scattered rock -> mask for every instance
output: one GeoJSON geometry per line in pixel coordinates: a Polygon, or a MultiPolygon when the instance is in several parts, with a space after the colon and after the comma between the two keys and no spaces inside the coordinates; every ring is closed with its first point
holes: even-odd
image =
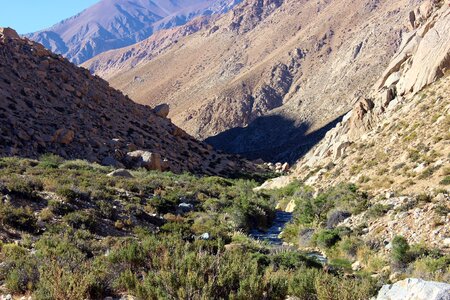
{"type": "Polygon", "coordinates": [[[193,211],[194,211],[194,205],[190,203],[183,203],[185,202],[178,204],[178,213],[183,214],[193,211]]]}
{"type": "MultiPolygon", "coordinates": [[[[239,157],[216,152],[205,144],[196,140],[174,125],[169,119],[159,117],[147,106],[137,104],[97,76],[92,76],[88,70],[77,67],[61,56],[52,53],[36,42],[21,38],[10,28],[0,28],[1,63],[0,68],[0,118],[2,122],[0,138],[0,156],[18,156],[36,159],[46,153],[56,154],[67,160],[81,159],[119,168],[129,167],[127,153],[141,149],[153,154],[149,159],[136,165],[158,170],[169,170],[175,173],[187,172],[222,176],[243,173],[261,173],[266,171],[239,157]],[[230,164],[217,164],[214,168],[210,167],[212,163],[226,160],[234,162],[230,164]],[[160,157],[170,159],[164,163],[160,157]]],[[[169,106],[163,105],[155,108],[159,116],[167,116],[169,106]]]]}
{"type": "Polygon", "coordinates": [[[294,212],[296,206],[295,201],[296,200],[291,200],[286,207],[284,211],[287,212],[291,213],[294,212]]]}
{"type": "Polygon", "coordinates": [[[395,272],[393,273],[389,276],[389,280],[392,282],[394,282],[398,281],[401,275],[399,272],[395,272]]]}
{"type": "Polygon", "coordinates": [[[129,178],[133,178],[132,174],[128,171],[124,169],[119,169],[107,174],[107,176],[112,177],[120,177],[129,178]]]}
{"type": "Polygon", "coordinates": [[[385,195],[386,199],[388,199],[393,198],[395,195],[396,194],[392,191],[388,191],[388,193],[387,191],[385,195]]]}
{"type": "Polygon", "coordinates": [[[75,135],[75,133],[74,131],[69,129],[61,128],[56,131],[52,139],[53,142],[56,143],[67,145],[72,143],[74,139],[75,135]]]}
{"type": "Polygon", "coordinates": [[[351,266],[353,271],[358,271],[362,269],[362,266],[360,262],[359,261],[355,261],[351,266]]]}
{"type": "Polygon", "coordinates": [[[209,240],[210,238],[210,234],[208,233],[203,233],[199,238],[203,240],[209,240]]]}
{"type": "Polygon", "coordinates": [[[409,278],[398,282],[394,284],[390,285],[384,285],[379,292],[376,300],[450,300],[450,284],[437,282],[427,281],[420,279],[413,278],[409,278]]]}
{"type": "Polygon", "coordinates": [[[267,189],[265,190],[280,188],[285,186],[292,182],[294,179],[294,178],[287,176],[281,176],[276,178],[270,179],[265,182],[260,186],[255,188],[254,191],[257,191],[267,189]]]}

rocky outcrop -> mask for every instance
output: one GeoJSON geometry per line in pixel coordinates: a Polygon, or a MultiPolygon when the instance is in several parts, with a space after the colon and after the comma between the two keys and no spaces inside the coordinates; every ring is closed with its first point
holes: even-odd
{"type": "Polygon", "coordinates": [[[416,11],[420,11],[420,18],[414,19],[414,29],[403,36],[403,41],[386,70],[367,96],[358,100],[354,108],[344,116],[343,120],[337,124],[335,128],[329,131],[319,145],[309,152],[303,160],[303,164],[313,166],[324,159],[331,158],[335,161],[345,156],[345,149],[355,141],[361,139],[368,132],[376,127],[386,114],[390,113],[394,107],[412,97],[425,87],[442,77],[450,67],[450,7],[437,1],[427,0],[416,11]]]}
{"type": "Polygon", "coordinates": [[[384,285],[379,292],[376,300],[450,300],[450,284],[430,281],[426,281],[419,279],[414,278],[410,278],[398,282],[392,285],[384,285]]]}
{"type": "Polygon", "coordinates": [[[13,39],[18,39],[20,38],[16,31],[11,28],[0,28],[0,37],[3,39],[8,39],[6,38],[13,39]]]}
{"type": "Polygon", "coordinates": [[[169,170],[175,172],[189,171],[200,174],[219,174],[224,176],[252,170],[254,165],[235,156],[217,153],[209,146],[194,139],[167,119],[168,107],[163,105],[153,110],[147,106],[137,104],[120,92],[111,88],[106,81],[92,75],[85,69],[79,68],[60,56],[52,53],[39,44],[26,39],[21,39],[12,29],[0,29],[0,118],[2,122],[0,128],[0,156],[18,156],[36,158],[45,153],[53,153],[68,159],[81,158],[120,168],[126,165],[133,167],[144,167],[151,170],[169,170]],[[130,157],[136,159],[137,163],[130,163],[130,157]],[[228,164],[222,162],[233,162],[228,164]]]}
{"type": "Polygon", "coordinates": [[[401,96],[407,93],[416,93],[426,86],[440,78],[446,71],[450,69],[450,10],[448,10],[448,5],[444,5],[441,11],[430,16],[434,8],[432,4],[436,1],[428,0],[419,7],[420,15],[420,22],[415,21],[414,30],[406,35],[398,53],[395,56],[387,69],[383,75],[381,81],[378,86],[382,89],[388,89],[395,85],[397,95],[401,96]]]}
{"type": "Polygon", "coordinates": [[[135,167],[139,168],[142,167],[147,169],[148,170],[152,170],[163,171],[167,168],[165,165],[163,169],[163,162],[160,154],[156,153],[152,153],[147,151],[138,150],[138,151],[131,152],[127,154],[127,160],[130,165],[131,163],[131,167],[135,167]]]}

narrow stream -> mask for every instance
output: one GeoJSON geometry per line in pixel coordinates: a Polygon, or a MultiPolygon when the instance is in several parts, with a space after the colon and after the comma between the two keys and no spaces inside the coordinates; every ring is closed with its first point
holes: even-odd
{"type": "Polygon", "coordinates": [[[275,218],[271,227],[267,231],[263,231],[255,229],[250,232],[250,236],[258,240],[265,241],[273,245],[282,245],[282,240],[278,237],[283,230],[285,226],[292,218],[292,213],[284,212],[277,209],[275,218]]]}
{"type": "MultiPolygon", "coordinates": [[[[283,230],[285,226],[292,218],[292,213],[277,210],[275,218],[271,227],[267,231],[263,231],[255,229],[250,232],[250,236],[255,239],[267,242],[276,248],[283,248],[283,241],[278,237],[283,230]]],[[[324,265],[328,260],[323,254],[319,252],[314,251],[306,254],[308,256],[313,258],[317,261],[324,265]]]]}

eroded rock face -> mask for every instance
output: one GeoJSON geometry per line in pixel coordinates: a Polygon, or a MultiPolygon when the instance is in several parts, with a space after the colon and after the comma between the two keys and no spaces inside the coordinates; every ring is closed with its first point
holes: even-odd
{"type": "Polygon", "coordinates": [[[412,32],[408,34],[401,47],[382,77],[380,88],[388,88],[393,84],[395,84],[400,95],[411,92],[416,93],[426,86],[443,76],[446,70],[450,69],[450,11],[446,5],[437,13],[430,17],[431,12],[433,8],[431,1],[427,1],[421,7],[423,24],[412,32]],[[392,73],[399,78],[394,83],[392,80],[392,73]]]}
{"type": "Polygon", "coordinates": [[[0,29],[0,156],[20,155],[24,157],[37,158],[44,153],[53,153],[68,159],[85,159],[121,168],[126,161],[127,153],[139,150],[143,151],[140,156],[142,166],[154,170],[170,170],[174,172],[190,171],[194,173],[227,175],[247,169],[251,170],[254,165],[235,156],[217,153],[204,143],[197,141],[173,124],[167,119],[168,107],[163,105],[155,112],[147,106],[137,104],[117,90],[112,89],[106,81],[92,75],[85,69],[77,67],[58,55],[53,54],[41,45],[26,39],[21,39],[12,29],[0,29]],[[221,164],[222,161],[230,161],[234,164],[221,164]]]}
{"type": "Polygon", "coordinates": [[[425,281],[421,279],[410,278],[398,282],[392,285],[384,285],[378,294],[376,300],[450,300],[450,284],[429,281],[425,281]]]}
{"type": "Polygon", "coordinates": [[[404,35],[402,43],[386,69],[367,97],[360,99],[353,108],[336,127],[329,131],[319,145],[305,156],[304,163],[311,166],[325,158],[340,159],[345,152],[345,148],[352,142],[361,138],[367,132],[375,128],[384,115],[403,102],[406,98],[410,98],[427,86],[443,76],[446,71],[450,69],[450,8],[447,3],[439,7],[436,1],[425,1],[413,14],[414,29],[404,35]]]}

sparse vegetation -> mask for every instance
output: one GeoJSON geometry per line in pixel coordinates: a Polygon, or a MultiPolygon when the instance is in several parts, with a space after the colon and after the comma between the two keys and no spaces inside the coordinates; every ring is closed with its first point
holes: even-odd
{"type": "MultiPolygon", "coordinates": [[[[251,190],[257,183],[246,180],[232,180],[216,177],[199,178],[186,174],[180,175],[133,170],[134,179],[106,177],[110,169],[80,161],[67,162],[52,156],[41,162],[13,159],[0,159],[0,182],[9,188],[1,190],[2,196],[9,195],[10,203],[0,203],[0,220],[4,230],[17,234],[23,238],[18,244],[6,243],[1,245],[2,274],[6,274],[5,283],[8,292],[23,294],[30,293],[37,299],[95,299],[127,293],[142,299],[163,298],[216,299],[246,299],[250,297],[277,299],[284,299],[288,294],[317,300],[331,292],[343,293],[352,289],[359,291],[351,299],[368,298],[376,291],[374,280],[360,275],[355,279],[345,279],[337,275],[326,274],[319,263],[299,252],[272,254],[267,246],[249,238],[244,234],[252,228],[267,228],[274,216],[274,208],[279,199],[295,197],[306,205],[312,204],[312,210],[301,217],[307,223],[323,224],[331,208],[344,208],[357,211],[362,209],[360,201],[366,199],[353,185],[347,185],[325,192],[309,202],[312,190],[298,183],[270,193],[256,193],[251,190]],[[23,193],[13,193],[9,190],[11,174],[16,174],[20,165],[20,172],[27,180],[21,183],[23,193]],[[181,203],[191,203],[194,210],[183,212],[178,210],[181,203]],[[237,247],[228,251],[224,245],[234,243],[237,247]],[[199,237],[208,232],[208,239],[199,237]],[[45,194],[45,200],[35,201],[45,194]]],[[[317,244],[330,248],[344,235],[339,228],[317,234],[317,244]]],[[[348,262],[336,260],[334,264],[348,267],[348,262]]]]}

